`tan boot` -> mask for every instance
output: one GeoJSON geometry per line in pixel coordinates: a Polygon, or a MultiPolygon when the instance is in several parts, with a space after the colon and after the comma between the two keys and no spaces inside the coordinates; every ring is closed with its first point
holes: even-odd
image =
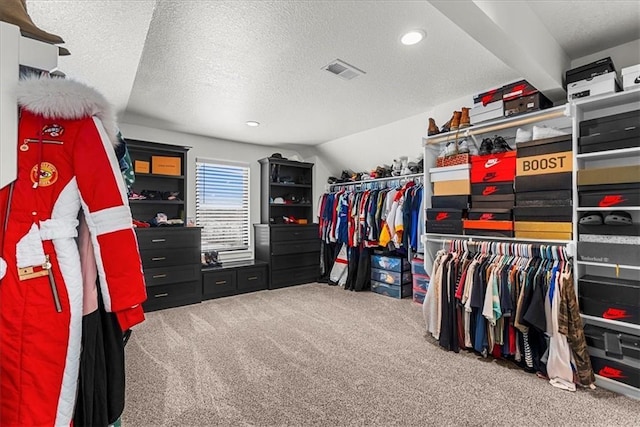
{"type": "Polygon", "coordinates": [[[451,130],[455,130],[459,129],[460,125],[460,121],[462,113],[461,111],[455,111],[451,120],[450,128],[451,130]]]}
{"type": "Polygon", "coordinates": [[[428,136],[436,135],[436,134],[440,133],[438,128],[433,118],[429,118],[428,132],[428,136]]]}
{"type": "Polygon", "coordinates": [[[465,107],[462,107],[461,115],[460,120],[459,127],[462,128],[469,127],[470,125],[470,118],[469,113],[470,109],[465,107]]]}
{"type": "Polygon", "coordinates": [[[0,20],[12,24],[17,25],[20,29],[23,36],[31,38],[48,43],[55,44],[59,44],[64,43],[64,40],[60,37],[54,34],[49,33],[38,28],[33,22],[27,12],[26,0],[0,0],[0,20]]]}

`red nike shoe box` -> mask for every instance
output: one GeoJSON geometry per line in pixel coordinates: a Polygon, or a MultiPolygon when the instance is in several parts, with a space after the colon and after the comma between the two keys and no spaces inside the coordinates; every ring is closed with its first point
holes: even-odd
{"type": "Polygon", "coordinates": [[[640,183],[628,183],[626,184],[596,185],[592,186],[579,186],[578,191],[579,205],[582,207],[601,207],[606,208],[611,207],[640,206],[640,183]]]}
{"type": "Polygon", "coordinates": [[[463,211],[455,209],[441,209],[427,208],[427,220],[426,229],[427,233],[457,234],[461,236],[463,227],[462,226],[463,211]]]}
{"type": "Polygon", "coordinates": [[[578,290],[579,306],[584,314],[600,317],[605,319],[640,324],[640,306],[638,303],[640,300],[640,282],[633,280],[588,275],[579,278],[578,290]]]}
{"type": "Polygon", "coordinates": [[[514,181],[516,169],[516,151],[509,151],[504,153],[481,156],[472,156],[471,161],[471,183],[507,182],[514,181]]]}
{"type": "Polygon", "coordinates": [[[465,231],[465,234],[469,234],[467,230],[484,230],[507,231],[513,231],[513,221],[487,220],[463,220],[463,227],[465,231]]]}
{"type": "Polygon", "coordinates": [[[471,209],[468,213],[468,219],[471,220],[494,221],[512,221],[512,209],[471,209]]]}
{"type": "Polygon", "coordinates": [[[512,180],[508,182],[477,183],[471,186],[472,195],[477,196],[486,196],[497,195],[514,194],[514,184],[512,180]]]}
{"type": "Polygon", "coordinates": [[[503,101],[508,101],[514,99],[531,95],[538,92],[538,90],[526,80],[521,80],[506,85],[502,87],[503,97],[503,101]]]}
{"type": "Polygon", "coordinates": [[[638,348],[640,347],[640,336],[619,330],[613,325],[609,328],[600,328],[588,323],[584,329],[587,346],[593,370],[596,375],[640,389],[640,361],[638,348]]]}

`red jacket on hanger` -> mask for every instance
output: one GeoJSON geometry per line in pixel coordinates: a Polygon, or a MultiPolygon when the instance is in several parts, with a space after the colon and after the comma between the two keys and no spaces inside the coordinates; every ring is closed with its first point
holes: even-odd
{"type": "Polygon", "coordinates": [[[117,142],[114,120],[107,101],[94,90],[77,82],[46,77],[26,79],[20,82],[18,97],[20,112],[18,139],[18,176],[12,185],[0,189],[0,255],[0,306],[0,425],[69,425],[72,419],[76,395],[81,345],[83,305],[83,279],[77,243],[78,214],[82,211],[90,232],[106,311],[115,312],[123,331],[145,319],[141,305],[146,298],[144,279],[125,188],[113,148],[117,142]]]}

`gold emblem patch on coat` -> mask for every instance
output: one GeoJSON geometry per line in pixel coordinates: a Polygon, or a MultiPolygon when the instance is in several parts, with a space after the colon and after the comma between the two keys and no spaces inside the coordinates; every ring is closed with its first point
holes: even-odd
{"type": "Polygon", "coordinates": [[[64,128],[61,125],[53,123],[55,124],[51,124],[45,125],[42,129],[42,133],[44,136],[57,137],[61,136],[64,132],[64,128]]]}
{"type": "Polygon", "coordinates": [[[48,162],[42,162],[42,163],[34,165],[31,171],[30,176],[33,183],[38,183],[38,186],[49,186],[55,183],[58,179],[58,172],[56,167],[52,164],[48,162]],[[38,172],[38,166],[40,167],[38,172]]]}

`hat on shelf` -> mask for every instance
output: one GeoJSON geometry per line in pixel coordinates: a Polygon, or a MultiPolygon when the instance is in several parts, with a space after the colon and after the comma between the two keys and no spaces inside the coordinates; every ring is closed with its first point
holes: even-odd
{"type": "Polygon", "coordinates": [[[287,159],[283,157],[281,153],[277,153],[277,152],[269,156],[271,158],[277,159],[281,159],[285,160],[287,159]]]}

